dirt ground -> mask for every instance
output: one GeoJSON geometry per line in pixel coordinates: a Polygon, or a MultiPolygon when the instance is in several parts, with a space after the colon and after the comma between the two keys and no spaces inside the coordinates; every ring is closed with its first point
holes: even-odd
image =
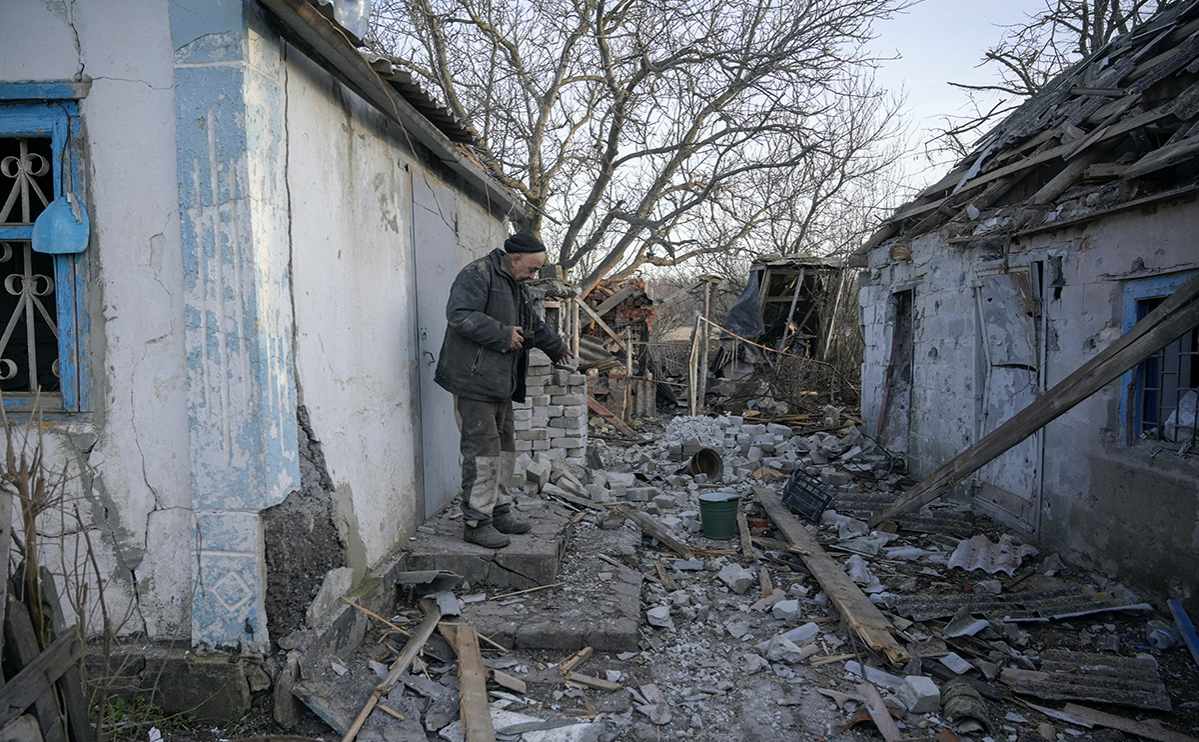
{"type": "MultiPolygon", "coordinates": [[[[523,651],[503,653],[484,646],[485,663],[526,682],[528,691],[519,695],[490,683],[493,701],[539,719],[595,719],[589,739],[642,741],[688,738],[694,742],[795,739],[827,741],[883,739],[858,702],[835,694],[855,695],[861,679],[847,672],[847,661],[859,661],[897,676],[926,675],[943,687],[954,674],[931,657],[900,667],[889,665],[849,635],[798,557],[784,552],[759,551],[754,562],[744,562],[739,540],[716,541],[691,533],[687,543],[703,551],[700,568],[681,570],[679,557],[610,512],[582,510],[561,570],[562,585],[519,597],[530,612],[552,612],[566,602],[586,603],[590,592],[601,588],[612,567],[600,554],[645,574],[638,651],[593,654],[578,671],[619,684],[621,689],[606,691],[569,685],[557,670],[573,652],[523,651]],[[728,564],[767,572],[772,587],[798,602],[798,615],[776,618],[758,579],[740,594],[719,575],[728,564]],[[813,621],[819,630],[802,660],[785,654],[768,661],[755,646],[785,631],[813,621]],[[661,562],[672,585],[662,585],[656,563],[661,562]],[[659,690],[665,704],[653,705],[650,686],[659,690]]],[[[1118,740],[1125,735],[1112,730],[1090,729],[1046,716],[1026,704],[1062,709],[1063,701],[1019,695],[993,674],[1003,667],[1032,668],[1047,649],[1063,649],[1155,658],[1172,710],[1156,711],[1078,700],[1079,704],[1188,735],[1199,733],[1199,670],[1186,647],[1162,650],[1145,645],[1148,620],[1169,620],[1158,613],[1112,611],[1061,620],[1019,624],[1017,633],[988,628],[975,635],[947,640],[947,647],[976,666],[963,675],[979,693],[987,729],[972,727],[969,719],[951,722],[940,713],[895,713],[904,738],[928,738],[948,730],[958,738],[996,742],[1086,739],[1118,740]]],[[[888,593],[957,595],[997,580],[1005,593],[1059,586],[1099,586],[1099,578],[1066,565],[1053,570],[1055,554],[1028,556],[1013,576],[949,568],[942,564],[869,556],[864,558],[888,593]]],[[[223,729],[193,730],[176,734],[175,739],[209,740],[284,734],[331,740],[340,738],[313,714],[304,718],[299,728],[283,731],[270,722],[267,693],[241,722],[223,729]]],[[[354,657],[340,658],[351,672],[368,673],[371,662],[387,662],[404,640],[376,624],[354,657]]],[[[957,540],[945,536],[901,532],[889,545],[947,552],[957,540]]],[[[898,618],[900,641],[941,637],[946,618],[914,623],[898,618]]],[[[429,658],[423,674],[450,690],[455,686],[455,667],[429,658]]],[[[815,534],[842,565],[851,554],[840,548],[835,525],[822,525],[815,534]]],[[[409,691],[408,705],[429,720],[432,701],[409,691]]],[[[978,516],[974,531],[999,540],[1001,527],[978,516]]],[[[765,517],[751,497],[742,497],[742,507],[750,519],[765,517]]],[[[415,737],[408,726],[406,735],[381,738],[444,740],[434,729],[415,737]]],[[[391,619],[400,625],[420,618],[415,605],[391,619]]],[[[458,596],[486,591],[486,586],[474,586],[458,596]]],[[[873,486],[858,480],[846,490],[873,486]]],[[[880,685],[884,699],[894,693],[880,685]]],[[[767,536],[782,538],[773,528],[767,536]]]]}

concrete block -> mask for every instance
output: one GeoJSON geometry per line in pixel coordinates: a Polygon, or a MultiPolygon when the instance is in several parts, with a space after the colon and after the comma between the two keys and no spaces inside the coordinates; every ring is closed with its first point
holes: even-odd
{"type": "Polygon", "coordinates": [[[541,440],[537,440],[531,441],[533,451],[542,451],[540,452],[548,451],[550,447],[550,442],[546,439],[541,440]]]}
{"type": "Polygon", "coordinates": [[[586,396],[582,394],[578,394],[566,393],[567,394],[558,395],[553,398],[553,403],[565,406],[581,406],[586,405],[586,396]]]}
{"type": "Polygon", "coordinates": [[[532,460],[526,468],[526,477],[528,481],[536,485],[539,491],[544,485],[550,481],[551,473],[551,467],[547,464],[539,460],[532,460]]]}
{"type": "Polygon", "coordinates": [[[911,713],[938,713],[941,709],[939,688],[933,680],[924,676],[905,676],[903,683],[897,691],[897,695],[911,713]]]}
{"type": "Polygon", "coordinates": [[[143,677],[146,683],[155,683],[155,701],[167,715],[182,714],[194,714],[197,720],[223,723],[235,718],[240,718],[251,705],[251,694],[242,659],[228,653],[208,654],[190,653],[185,656],[161,657],[148,657],[143,677]]]}
{"type": "Polygon", "coordinates": [[[549,395],[545,394],[539,395],[531,395],[526,397],[533,408],[543,407],[549,404],[551,400],[549,395]]]}
{"type": "Polygon", "coordinates": [[[518,408],[514,407],[513,412],[513,420],[518,421],[527,420],[531,419],[533,413],[531,407],[518,408]]]}
{"type": "Polygon", "coordinates": [[[851,475],[847,472],[840,471],[830,468],[821,469],[821,481],[828,486],[844,486],[849,484],[851,480],[851,475]]]}
{"type": "Polygon", "coordinates": [[[565,449],[573,449],[585,447],[585,440],[575,437],[555,437],[554,439],[555,445],[565,449]]]}
{"type": "Polygon", "coordinates": [[[515,419],[514,417],[513,424],[514,431],[526,431],[531,429],[531,421],[528,419],[515,419]]]}

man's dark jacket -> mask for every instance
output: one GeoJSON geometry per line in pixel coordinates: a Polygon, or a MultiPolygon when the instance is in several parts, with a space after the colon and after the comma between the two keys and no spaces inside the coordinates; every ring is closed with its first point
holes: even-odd
{"type": "Polygon", "coordinates": [[[496,249],[484,257],[470,263],[459,272],[452,285],[446,311],[448,323],[434,380],[453,395],[475,400],[498,402],[508,400],[523,402],[526,388],[527,350],[509,350],[513,326],[534,331],[533,344],[555,361],[567,351],[567,345],[537,317],[522,286],[512,277],[502,249],[496,249]]]}

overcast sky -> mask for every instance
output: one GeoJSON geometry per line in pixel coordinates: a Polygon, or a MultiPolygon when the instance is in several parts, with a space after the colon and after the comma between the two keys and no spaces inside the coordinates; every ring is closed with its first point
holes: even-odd
{"type": "MultiPolygon", "coordinates": [[[[987,85],[998,80],[992,67],[977,68],[983,52],[1003,35],[1003,26],[1024,22],[1028,16],[1046,7],[1044,0],[924,0],[891,20],[876,23],[877,38],[870,48],[879,56],[900,57],[884,63],[876,78],[881,85],[906,92],[908,117],[912,122],[913,144],[922,150],[925,142],[931,138],[931,130],[941,125],[939,117],[946,115],[965,115],[972,112],[965,92],[948,85],[948,81],[987,85]]],[[[944,160],[931,167],[924,157],[908,161],[909,178],[920,183],[929,183],[944,173],[950,163],[944,160]]]]}

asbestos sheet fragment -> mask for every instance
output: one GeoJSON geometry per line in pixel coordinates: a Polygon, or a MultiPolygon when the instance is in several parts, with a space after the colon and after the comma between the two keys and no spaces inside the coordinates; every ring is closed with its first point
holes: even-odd
{"type": "Polygon", "coordinates": [[[1032,545],[1017,544],[1007,535],[1002,536],[998,544],[994,543],[985,535],[979,534],[960,542],[948,562],[949,568],[960,568],[967,571],[982,570],[991,575],[1001,571],[1011,576],[1020,565],[1024,557],[1039,553],[1032,545]]]}
{"type": "Polygon", "coordinates": [[[1171,701],[1161,678],[1156,660],[1151,657],[1136,657],[1130,658],[1108,653],[1099,654],[1050,649],[1043,652],[1040,672],[1005,667],[1000,676],[1001,680],[1012,687],[1015,692],[1048,700],[1093,701],[1160,711],[1171,711],[1171,701]]]}
{"type": "Polygon", "coordinates": [[[888,595],[886,604],[894,612],[916,621],[953,617],[961,608],[967,608],[972,615],[983,615],[1006,622],[1044,621],[1069,618],[1107,611],[1153,611],[1152,605],[1144,603],[1133,604],[1126,600],[1116,598],[1104,592],[1097,592],[1089,588],[1075,586],[997,595],[965,594],[929,595],[888,595]]]}

